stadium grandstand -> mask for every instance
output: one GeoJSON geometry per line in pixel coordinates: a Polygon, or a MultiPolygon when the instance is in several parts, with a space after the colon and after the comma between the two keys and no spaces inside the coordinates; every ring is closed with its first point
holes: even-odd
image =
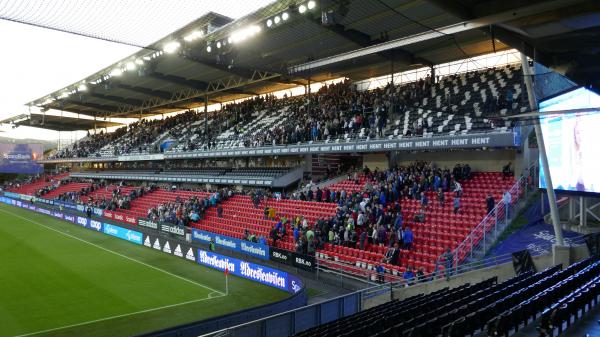
{"type": "MultiPolygon", "coordinates": [[[[600,167],[594,147],[600,122],[599,70],[600,2],[588,0],[277,0],[236,19],[207,8],[205,14],[124,58],[72,84],[26,103],[27,112],[0,121],[16,129],[29,127],[59,131],[58,147],[46,152],[37,144],[0,144],[0,252],[6,264],[0,271],[0,336],[454,336],[598,336],[600,285],[600,180],[595,176],[600,167]],[[66,144],[59,135],[75,135],[78,131],[86,134],[66,144]]],[[[0,9],[0,19],[121,43],[126,39],[38,21],[0,9]]]]}

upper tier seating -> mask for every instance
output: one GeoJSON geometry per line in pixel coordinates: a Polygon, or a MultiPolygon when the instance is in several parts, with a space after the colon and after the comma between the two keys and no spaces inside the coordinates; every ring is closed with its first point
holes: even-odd
{"type": "Polygon", "coordinates": [[[435,134],[459,134],[497,130],[506,132],[512,125],[497,118],[527,110],[526,97],[522,83],[522,72],[518,64],[442,77],[433,85],[429,79],[401,85],[360,92],[350,83],[340,83],[323,88],[312,95],[310,106],[305,96],[277,99],[270,96],[228,105],[221,111],[210,113],[206,125],[204,113],[190,111],[163,120],[141,121],[120,129],[118,133],[93,135],[60,152],[56,157],[110,156],[124,154],[143,154],[163,151],[176,152],[207,149],[221,149],[303,143],[314,141],[339,142],[380,138],[400,138],[410,136],[431,136],[435,134]],[[171,145],[161,147],[162,141],[173,140],[171,145]]]}

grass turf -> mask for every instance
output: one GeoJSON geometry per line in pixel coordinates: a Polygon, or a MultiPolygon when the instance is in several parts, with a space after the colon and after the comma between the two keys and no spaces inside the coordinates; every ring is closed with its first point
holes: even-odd
{"type": "Polygon", "coordinates": [[[150,249],[80,227],[51,217],[0,204],[0,336],[26,335],[31,336],[129,336],[216,316],[283,299],[287,293],[240,278],[229,276],[229,294],[224,297],[224,278],[223,273],[150,249]]]}

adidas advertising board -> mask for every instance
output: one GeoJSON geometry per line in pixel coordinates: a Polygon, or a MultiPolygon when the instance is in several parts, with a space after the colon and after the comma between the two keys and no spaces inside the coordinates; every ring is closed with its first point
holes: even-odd
{"type": "Polygon", "coordinates": [[[180,236],[185,236],[185,231],[184,227],[173,225],[166,224],[162,222],[160,228],[162,232],[164,232],[180,236]]]}
{"type": "Polygon", "coordinates": [[[143,245],[147,247],[159,250],[165,253],[171,254],[180,258],[188,260],[195,262],[196,261],[194,249],[190,246],[184,243],[178,242],[175,240],[168,240],[164,238],[153,235],[144,234],[143,245]]]}
{"type": "Polygon", "coordinates": [[[140,218],[138,218],[137,224],[142,227],[144,227],[156,230],[157,228],[158,230],[158,223],[154,222],[153,221],[140,218]]]}

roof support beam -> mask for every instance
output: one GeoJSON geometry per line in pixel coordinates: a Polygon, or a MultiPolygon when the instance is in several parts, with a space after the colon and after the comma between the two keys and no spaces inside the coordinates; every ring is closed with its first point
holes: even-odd
{"type": "Polygon", "coordinates": [[[142,101],[136,99],[128,98],[124,98],[116,96],[108,95],[104,95],[92,92],[88,93],[90,94],[86,94],[91,97],[100,99],[110,101],[117,103],[129,105],[133,106],[142,104],[142,101]]]}
{"type": "Polygon", "coordinates": [[[118,111],[118,107],[109,106],[100,104],[85,102],[78,101],[74,100],[65,100],[65,103],[89,108],[94,109],[99,111],[103,111],[111,113],[116,112],[118,111]]]}
{"type": "Polygon", "coordinates": [[[455,1],[441,0],[425,0],[428,2],[448,13],[462,20],[470,20],[475,18],[475,17],[470,9],[455,1]]]}
{"type": "Polygon", "coordinates": [[[293,74],[324,66],[365,56],[379,53],[383,51],[400,48],[404,46],[410,45],[449,35],[457,34],[462,32],[489,26],[490,25],[523,18],[555,9],[569,7],[584,0],[551,0],[524,6],[517,10],[508,10],[472,20],[459,23],[440,28],[435,31],[429,31],[381,43],[317,60],[294,66],[288,68],[288,73],[293,74]]]}
{"type": "MultiPolygon", "coordinates": [[[[310,22],[317,24],[338,35],[364,48],[380,43],[385,41],[380,39],[372,40],[368,34],[355,29],[346,29],[344,25],[338,23],[323,26],[319,22],[320,19],[309,19],[310,22]]],[[[399,56],[406,60],[411,64],[419,63],[422,64],[432,66],[434,63],[423,58],[417,57],[412,53],[400,48],[396,48],[393,53],[388,50],[375,53],[377,55],[387,60],[393,60],[394,56],[399,56]]]]}
{"type": "Polygon", "coordinates": [[[121,83],[114,83],[113,81],[112,85],[121,89],[127,90],[143,94],[147,96],[148,96],[165,99],[169,99],[172,95],[171,93],[163,91],[158,90],[154,90],[142,87],[134,86],[121,83]]]}

